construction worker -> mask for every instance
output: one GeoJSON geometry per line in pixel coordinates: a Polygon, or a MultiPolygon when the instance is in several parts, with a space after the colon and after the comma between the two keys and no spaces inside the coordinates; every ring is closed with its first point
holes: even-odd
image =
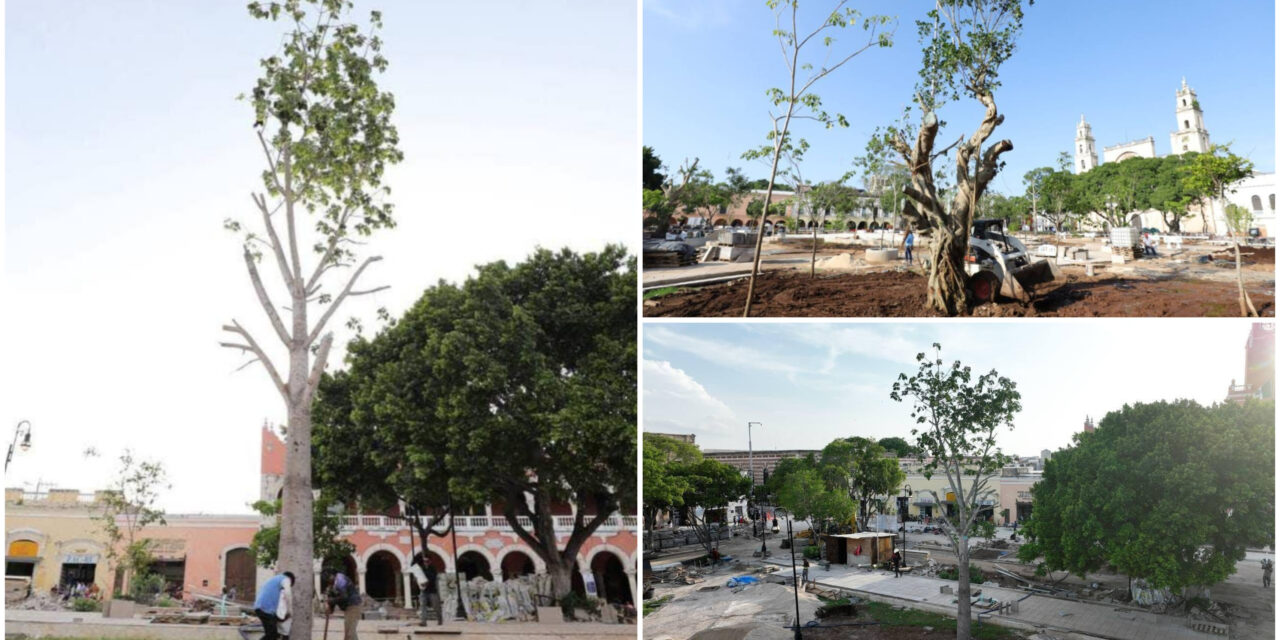
{"type": "Polygon", "coordinates": [[[1262,563],[1263,573],[1263,580],[1264,588],[1269,588],[1271,585],[1271,579],[1273,568],[1273,562],[1268,559],[1264,559],[1262,563]]]}
{"type": "Polygon", "coordinates": [[[808,583],[809,579],[809,568],[810,566],[808,558],[803,558],[803,565],[801,583],[802,588],[808,583]]]}
{"type": "Polygon", "coordinates": [[[343,573],[339,572],[335,577],[333,584],[327,594],[328,611],[331,615],[335,607],[343,610],[344,628],[343,640],[357,640],[357,627],[361,617],[362,601],[358,588],[352,580],[343,573]]]}
{"type": "Polygon", "coordinates": [[[267,580],[264,584],[255,601],[255,614],[262,622],[264,634],[263,640],[275,640],[281,637],[279,629],[282,622],[289,620],[289,608],[292,596],[292,588],[295,578],[292,572],[286,571],[267,580]]]}
{"type": "Polygon", "coordinates": [[[914,232],[909,228],[904,239],[904,257],[907,265],[913,265],[913,257],[912,253],[915,239],[914,232]]]}
{"type": "Polygon", "coordinates": [[[443,626],[443,619],[438,591],[438,574],[434,566],[427,562],[423,553],[417,553],[414,557],[411,571],[418,583],[420,591],[419,619],[422,626],[426,626],[429,609],[435,609],[438,624],[443,626]]]}
{"type": "Polygon", "coordinates": [[[892,558],[892,566],[896,578],[901,576],[902,555],[899,549],[895,549],[892,558]]]}

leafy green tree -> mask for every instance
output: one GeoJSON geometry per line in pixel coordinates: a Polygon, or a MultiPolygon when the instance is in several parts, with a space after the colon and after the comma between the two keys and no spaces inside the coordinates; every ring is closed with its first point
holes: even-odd
{"type": "Polygon", "coordinates": [[[652,147],[645,145],[642,151],[642,188],[646,191],[661,190],[666,179],[666,176],[661,171],[663,164],[661,160],[652,147]]]}
{"type": "MultiPolygon", "coordinates": [[[[779,167],[785,153],[792,145],[791,126],[793,119],[809,119],[826,127],[847,126],[848,122],[841,114],[831,116],[823,109],[820,97],[812,91],[815,84],[871,47],[887,47],[892,45],[891,33],[879,33],[877,29],[891,21],[887,16],[864,17],[856,10],[845,7],[845,0],[840,0],[817,27],[807,33],[798,29],[799,13],[798,0],[767,0],[768,7],[776,13],[776,28],[772,31],[782,50],[786,66],[786,88],[772,88],[767,92],[772,106],[777,112],[770,111],[771,128],[766,137],[767,147],[771,147],[771,166],[764,201],[771,202],[779,167]],[[833,53],[832,46],[837,39],[823,32],[833,29],[842,29],[859,26],[870,35],[865,44],[844,55],[833,53]],[[821,44],[824,50],[819,67],[803,59],[802,52],[808,53],[814,47],[804,48],[811,43],[821,44]]],[[[757,238],[743,317],[749,317],[762,253],[763,236],[762,232],[757,238]]]]}
{"type": "MultiPolygon", "coordinates": [[[[948,489],[955,495],[955,516],[941,519],[959,566],[957,629],[959,639],[970,637],[971,619],[969,545],[982,501],[996,499],[995,478],[1008,459],[996,445],[996,432],[1002,425],[1012,430],[1014,417],[1021,409],[1021,397],[1015,382],[994,371],[979,375],[957,360],[948,367],[941,357],[941,346],[935,342],[932,359],[924,353],[917,354],[918,372],[909,377],[903,372],[893,384],[890,398],[899,402],[911,401],[911,417],[919,427],[911,430],[927,461],[921,470],[927,479],[940,472],[946,476],[948,489]]],[[[936,502],[942,502],[933,491],[936,502]]]]}
{"type": "Polygon", "coordinates": [[[817,469],[817,464],[815,456],[811,453],[801,458],[784,458],[778,461],[766,480],[764,490],[766,499],[771,498],[776,500],[782,487],[786,483],[789,476],[800,471],[817,469]]]}
{"type": "Polygon", "coordinates": [[[1235,155],[1230,149],[1230,145],[1212,145],[1208,152],[1193,155],[1183,167],[1184,186],[1191,195],[1201,203],[1200,207],[1206,233],[1211,230],[1206,217],[1214,202],[1225,199],[1227,193],[1234,193],[1233,184],[1252,174],[1253,164],[1250,160],[1235,155]]]}
{"type": "Polygon", "coordinates": [[[872,144],[893,148],[911,170],[911,184],[904,186],[903,216],[913,228],[929,228],[933,237],[929,264],[927,308],[952,317],[967,310],[964,261],[968,251],[968,240],[977,205],[1003,164],[999,157],[1014,147],[1006,138],[984,149],[984,145],[1005,118],[998,112],[995,100],[1000,68],[1013,53],[1024,15],[1022,0],[938,0],[927,20],[917,21],[917,31],[923,45],[923,61],[913,100],[921,115],[918,126],[907,122],[910,111],[904,113],[904,124],[878,130],[872,144]],[[986,110],[972,135],[937,150],[935,142],[943,124],[937,113],[947,99],[958,100],[962,94],[979,102],[986,110]],[[935,161],[955,148],[956,197],[944,199],[936,179],[935,161]]]}
{"type": "Polygon", "coordinates": [[[102,495],[100,503],[103,511],[95,517],[107,541],[107,557],[113,568],[113,584],[120,584],[126,577],[131,584],[145,582],[151,563],[150,540],[137,537],[140,531],[150,524],[166,525],[165,511],[157,505],[162,490],[171,488],[162,462],[137,459],[131,450],[126,449],[119,457],[119,470],[102,495]]]}
{"type": "Polygon", "coordinates": [[[1155,175],[1155,183],[1150,191],[1147,206],[1160,212],[1166,227],[1173,233],[1181,233],[1181,220],[1192,216],[1188,208],[1195,198],[1195,194],[1188,189],[1183,178],[1183,168],[1195,154],[1191,152],[1186,154],[1165,156],[1159,159],[1155,175]]]}
{"type": "Polygon", "coordinates": [[[1188,400],[1128,405],[1103,417],[1095,431],[1075,435],[1073,447],[1055,453],[1045,468],[1043,479],[1032,488],[1034,512],[1024,530],[1029,540],[1019,549],[1019,558],[1027,563],[1040,559],[1040,572],[1064,570],[1080,576],[1108,567],[1177,592],[1187,587],[1217,584],[1232,574],[1249,547],[1274,545],[1275,402],[1250,401],[1242,405],[1230,403],[1206,407],[1188,400]]]}
{"type": "Polygon", "coordinates": [[[1238,297],[1241,315],[1247,317],[1258,317],[1258,313],[1251,300],[1244,286],[1239,239],[1243,236],[1247,236],[1249,229],[1253,224],[1253,216],[1251,211],[1246,208],[1229,202],[1226,207],[1224,217],[1232,240],[1235,256],[1238,290],[1238,297]]]}
{"type": "MultiPolygon", "coordinates": [[[[314,503],[313,525],[316,557],[322,559],[324,568],[341,568],[342,559],[355,553],[355,545],[343,538],[341,530],[342,522],[338,503],[331,497],[323,493],[314,503]]],[[[267,568],[274,567],[279,557],[280,524],[281,500],[270,501],[260,500],[250,506],[264,518],[269,518],[270,524],[260,527],[253,537],[250,546],[258,565],[267,568]]]]}
{"type": "Polygon", "coordinates": [[[691,489],[687,475],[682,472],[683,467],[701,461],[703,456],[696,446],[663,435],[645,434],[642,439],[643,453],[643,507],[647,527],[652,531],[658,512],[665,510],[682,507],[685,494],[691,489]]]}
{"type": "Polygon", "coordinates": [[[253,18],[289,24],[279,52],[261,60],[262,73],[247,97],[255,118],[253,127],[265,159],[261,192],[251,194],[261,222],[261,231],[250,231],[238,221],[227,219],[226,228],[243,235],[242,255],[253,289],[289,362],[283,372],[264,345],[235,318],[222,329],[236,337],[221,345],[254,356],[249,362],[260,362],[283,401],[287,412],[287,446],[280,565],[296,575],[294,633],[306,638],[311,634],[313,571],[311,456],[311,403],[334,340],[327,323],[349,297],[371,293],[382,288],[355,289],[358,280],[379,255],[358,260],[355,238],[394,225],[392,205],[384,201],[390,190],[382,182],[385,168],[402,160],[396,129],[391,123],[395,97],[380,89],[374,77],[388,68],[380,37],[381,13],[372,11],[367,32],[347,20],[353,5],[349,0],[284,0],[280,2],[250,2],[247,9],[253,18]],[[276,267],[288,300],[278,307],[272,300],[258,266],[265,254],[276,267]],[[330,275],[349,269],[345,283],[335,291],[330,275]],[[303,255],[313,246],[316,258],[304,266],[303,255]]]}
{"type": "Polygon", "coordinates": [[[874,507],[886,496],[892,494],[906,478],[895,458],[886,457],[886,450],[874,441],[864,437],[848,437],[833,441],[822,450],[820,458],[821,471],[830,486],[843,491],[857,507],[858,527],[864,531],[869,529],[868,521],[874,507]]]}
{"type": "Polygon", "coordinates": [[[735,467],[715,460],[704,459],[681,465],[675,470],[687,487],[681,499],[687,515],[685,521],[690,522],[704,548],[709,552],[718,544],[718,539],[711,532],[711,519],[714,514],[719,514],[722,520],[727,520],[727,504],[743,499],[750,490],[751,480],[735,467]]]}
{"type": "Polygon", "coordinates": [[[895,437],[880,438],[877,444],[886,451],[894,453],[897,457],[902,458],[913,457],[919,455],[919,450],[904,439],[900,437],[895,437]]]}
{"type": "Polygon", "coordinates": [[[544,560],[558,595],[569,594],[571,568],[582,545],[617,509],[636,500],[636,264],[620,246],[609,246],[597,253],[538,250],[523,263],[511,266],[502,261],[482,266],[462,285],[439,282],[400,319],[371,340],[359,338],[349,346],[349,372],[329,377],[318,402],[326,405],[326,435],[319,449],[326,484],[340,499],[405,496],[411,508],[425,513],[431,506],[491,503],[505,517],[513,532],[544,560]],[[571,531],[556,530],[553,509],[567,503],[576,507],[571,531]]]}
{"type": "Polygon", "coordinates": [[[854,515],[856,507],[852,499],[843,491],[831,489],[821,473],[817,469],[809,468],[797,470],[787,475],[783,481],[779,483],[778,496],[778,504],[787,509],[797,518],[808,521],[812,529],[814,524],[832,521],[846,524],[854,515]]]}

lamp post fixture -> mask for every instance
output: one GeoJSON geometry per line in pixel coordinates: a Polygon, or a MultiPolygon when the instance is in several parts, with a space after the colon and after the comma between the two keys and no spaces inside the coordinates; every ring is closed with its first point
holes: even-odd
{"type": "Polygon", "coordinates": [[[755,497],[754,492],[755,482],[753,458],[753,450],[751,432],[751,428],[753,425],[758,426],[762,426],[762,423],[758,422],[748,422],[749,452],[749,472],[751,484],[751,495],[753,502],[755,497]]]}
{"type": "Polygon", "coordinates": [[[798,579],[797,575],[794,550],[795,548],[792,524],[791,513],[787,510],[783,508],[776,508],[774,512],[775,518],[774,531],[778,532],[777,518],[780,512],[787,517],[787,531],[791,556],[791,562],[793,574],[793,589],[795,601],[795,609],[796,615],[795,619],[794,636],[796,640],[802,640],[800,614],[798,598],[798,579]]]}
{"type": "Polygon", "coordinates": [[[17,424],[13,441],[8,448],[5,465],[6,472],[15,452],[15,447],[19,448],[23,451],[29,450],[31,443],[31,423],[27,420],[22,420],[17,424]]]}
{"type": "Polygon", "coordinates": [[[906,531],[905,524],[909,508],[909,501],[913,494],[912,488],[909,484],[905,484],[902,489],[906,496],[906,501],[901,506],[900,510],[902,525],[902,550],[904,561],[907,548],[906,531]]]}

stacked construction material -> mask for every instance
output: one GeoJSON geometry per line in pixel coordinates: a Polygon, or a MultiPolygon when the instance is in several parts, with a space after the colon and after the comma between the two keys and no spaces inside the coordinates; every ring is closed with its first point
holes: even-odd
{"type": "Polygon", "coordinates": [[[643,268],[681,267],[693,264],[696,259],[695,249],[682,241],[646,241],[643,247],[643,268]]]}
{"type": "Polygon", "coordinates": [[[1143,251],[1140,228],[1132,227],[1119,227],[1111,229],[1110,239],[1113,255],[1119,255],[1131,260],[1136,260],[1142,257],[1143,251]]]}

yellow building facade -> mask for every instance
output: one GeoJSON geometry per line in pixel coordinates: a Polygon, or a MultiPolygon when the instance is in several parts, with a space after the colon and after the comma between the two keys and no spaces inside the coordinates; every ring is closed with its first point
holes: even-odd
{"type": "Polygon", "coordinates": [[[93,517],[101,513],[100,494],[84,494],[74,490],[53,490],[40,494],[24,494],[20,489],[7,489],[5,499],[6,577],[30,577],[34,591],[47,592],[59,583],[93,582],[107,594],[110,582],[107,554],[108,544],[100,523],[93,517]]]}

